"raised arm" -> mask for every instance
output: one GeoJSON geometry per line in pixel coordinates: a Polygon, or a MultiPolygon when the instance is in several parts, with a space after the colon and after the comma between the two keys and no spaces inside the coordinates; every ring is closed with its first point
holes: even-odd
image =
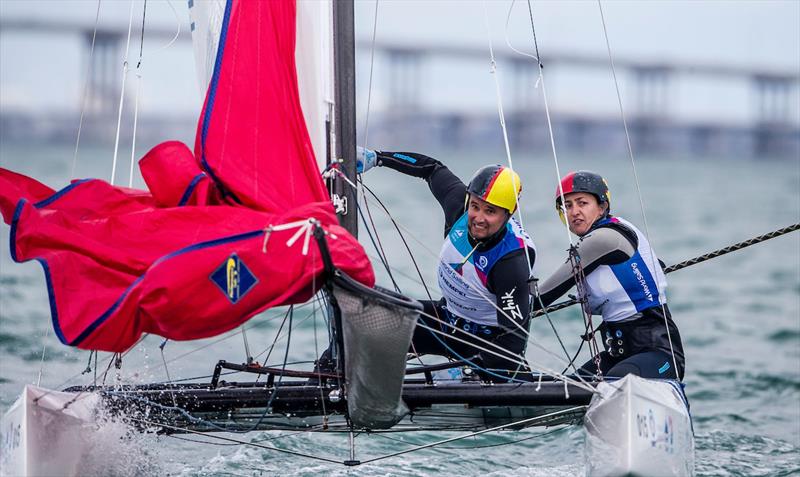
{"type": "MultiPolygon", "coordinates": [[[[631,258],[635,252],[637,243],[635,234],[629,234],[617,228],[601,227],[584,236],[577,244],[577,249],[585,276],[601,265],[612,265],[621,263],[631,258]]],[[[535,289],[531,286],[531,293],[534,294],[533,301],[533,307],[534,311],[550,305],[557,299],[569,291],[575,284],[571,261],[567,260],[549,277],[539,284],[538,288],[539,296],[535,295],[535,289]]]]}
{"type": "Polygon", "coordinates": [[[464,212],[466,185],[443,164],[439,161],[423,154],[408,152],[374,151],[377,155],[377,165],[388,167],[404,174],[420,178],[427,182],[431,191],[444,211],[445,219],[445,236],[454,223],[464,212]]]}

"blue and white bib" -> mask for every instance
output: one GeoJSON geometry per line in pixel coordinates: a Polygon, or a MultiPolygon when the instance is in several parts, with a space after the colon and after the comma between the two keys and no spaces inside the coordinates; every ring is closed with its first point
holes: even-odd
{"type": "Polygon", "coordinates": [[[502,240],[491,249],[483,251],[474,250],[468,239],[468,213],[464,213],[454,224],[447,237],[441,250],[438,271],[438,284],[446,300],[446,307],[453,314],[479,324],[494,326],[498,325],[497,319],[496,296],[487,289],[487,282],[490,271],[497,262],[507,254],[526,246],[536,251],[532,240],[515,219],[511,218],[506,224],[506,232],[502,240]]]}
{"type": "Polygon", "coordinates": [[[645,236],[632,224],[618,217],[612,217],[599,223],[618,222],[636,233],[638,240],[638,246],[633,256],[627,261],[614,265],[601,265],[586,277],[587,300],[592,314],[601,315],[604,321],[609,322],[622,321],[646,309],[658,306],[666,302],[666,279],[655,254],[645,236]]]}

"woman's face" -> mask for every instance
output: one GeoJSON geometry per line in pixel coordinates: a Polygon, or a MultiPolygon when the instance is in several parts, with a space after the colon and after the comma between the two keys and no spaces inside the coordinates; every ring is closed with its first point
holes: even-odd
{"type": "Polygon", "coordinates": [[[480,240],[486,239],[498,232],[505,223],[508,212],[504,209],[489,203],[470,194],[468,205],[468,227],[470,235],[475,239],[480,240]]]}
{"type": "Polygon", "coordinates": [[[583,192],[576,192],[565,195],[564,203],[567,221],[568,226],[571,232],[579,236],[585,235],[596,221],[604,215],[607,205],[600,205],[597,199],[594,195],[583,192]]]}

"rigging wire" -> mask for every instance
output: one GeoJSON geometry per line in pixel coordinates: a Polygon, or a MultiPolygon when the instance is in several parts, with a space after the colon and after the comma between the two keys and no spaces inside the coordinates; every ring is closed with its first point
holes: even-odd
{"type": "MultiPolygon", "coordinates": [[[[362,184],[376,200],[380,204],[384,211],[392,222],[397,232],[404,244],[411,260],[415,268],[427,295],[430,301],[434,302],[429,289],[424,279],[414,256],[398,224],[388,209],[372,190],[364,185],[362,180],[362,184]]],[[[462,360],[465,359],[453,350],[442,340],[435,334],[431,334],[442,346],[462,360]]],[[[443,319],[438,315],[438,311],[436,307],[434,307],[435,317],[430,317],[440,323],[445,323],[443,319]]],[[[424,365],[420,353],[417,353],[412,344],[412,348],[420,364],[424,365]]],[[[468,361],[469,363],[474,365],[473,361],[468,361]]],[[[497,377],[498,375],[491,373],[489,373],[497,377]]],[[[500,309],[492,302],[499,311],[500,309]]],[[[459,333],[464,331],[459,329],[459,333]]],[[[518,325],[521,329],[523,328],[518,325]]]]}
{"type": "MultiPolygon", "coordinates": [[[[364,208],[370,221],[372,228],[375,232],[375,238],[379,247],[378,253],[383,257],[383,261],[387,268],[390,277],[397,292],[400,293],[400,289],[393,277],[388,263],[388,257],[384,249],[374,221],[369,206],[369,201],[367,201],[362,190],[362,196],[364,204],[364,208]]],[[[363,212],[362,214],[357,202],[358,207],[363,221],[363,212]]],[[[363,185],[363,180],[358,182],[363,185]]],[[[367,228],[369,232],[368,226],[367,228]]]]}
{"type": "Polygon", "coordinates": [[[139,103],[142,80],[142,75],[141,68],[143,57],[143,48],[145,29],[146,16],[147,0],[144,0],[143,5],[142,21],[140,39],[139,55],[136,67],[136,88],[134,104],[134,113],[132,137],[131,152],[129,178],[128,187],[133,187],[133,180],[135,159],[136,141],[136,137],[138,122],[139,103]]]}
{"type": "Polygon", "coordinates": [[[286,324],[291,307],[290,306],[281,322],[280,326],[275,335],[275,337],[271,345],[265,350],[258,354],[255,358],[259,358],[265,351],[267,354],[263,361],[267,362],[268,361],[275,346],[276,346],[277,342],[281,336],[281,333],[285,324],[286,324]]]}
{"type": "Polygon", "coordinates": [[[214,439],[250,446],[266,450],[270,450],[306,458],[337,464],[342,463],[337,460],[290,450],[262,444],[255,442],[250,442],[218,435],[210,434],[194,430],[151,421],[144,419],[133,417],[129,419],[135,422],[140,422],[146,425],[160,427],[188,433],[210,437],[214,439]]]}
{"type": "MultiPolygon", "coordinates": [[[[410,231],[407,227],[403,226],[397,222],[385,206],[381,203],[383,209],[394,226],[405,245],[421,279],[424,286],[424,281],[409,246],[408,245],[401,229],[412,238],[426,251],[432,256],[436,257],[437,263],[444,263],[438,253],[433,251],[410,231]]],[[[479,290],[474,290],[481,294],[482,298],[494,307],[498,312],[502,314],[515,324],[519,330],[523,332],[526,337],[530,337],[529,331],[525,329],[503,310],[497,306],[496,302],[487,296],[479,290]]],[[[434,301],[427,286],[425,286],[425,290],[430,300],[434,301]]],[[[377,196],[371,191],[370,192],[377,200],[377,196]]]]}
{"type": "MultiPolygon", "coordinates": [[[[514,170],[503,106],[499,76],[497,69],[497,64],[494,55],[493,45],[488,18],[488,13],[486,0],[483,1],[484,12],[484,17],[487,34],[490,59],[490,73],[494,79],[497,103],[498,114],[502,132],[507,160],[510,170],[514,170]]],[[[516,200],[516,211],[520,226],[524,234],[527,234],[522,215],[522,206],[518,197],[516,200]]],[[[527,268],[529,272],[529,277],[533,276],[533,270],[534,264],[531,263],[530,253],[527,246],[523,246],[527,264],[527,268]]],[[[515,191],[517,187],[516,178],[512,173],[512,186],[515,191]]]]}
{"type": "MultiPolygon", "coordinates": [[[[42,377],[45,364],[45,358],[47,346],[47,339],[49,336],[50,330],[50,326],[47,326],[45,332],[43,339],[43,346],[41,355],[40,366],[36,383],[36,387],[40,386],[41,379],[42,377]]],[[[90,360],[91,358],[91,351],[90,353],[90,360]]]]}
{"type": "MultiPolygon", "coordinates": [[[[554,137],[552,117],[550,110],[543,69],[544,65],[540,56],[533,15],[530,0],[527,3],[533,43],[535,54],[533,55],[519,50],[512,45],[508,36],[508,32],[511,14],[516,0],[512,0],[508,13],[506,21],[506,33],[505,38],[507,46],[513,51],[523,56],[529,57],[536,62],[538,74],[536,86],[541,85],[543,102],[550,141],[551,151],[553,156],[556,174],[556,181],[559,185],[559,189],[562,200],[562,208],[563,206],[563,191],[560,184],[561,176],[557,150],[554,137]]],[[[572,237],[567,226],[565,224],[565,230],[569,244],[573,244],[572,237]]]]}
{"type": "MultiPolygon", "coordinates": [[[[569,360],[567,367],[562,373],[564,373],[571,365],[576,372],[578,372],[574,365],[574,358],[570,359],[570,356],[563,341],[554,324],[548,313],[545,312],[546,318],[556,337],[558,341],[560,346],[569,360]]],[[[546,309],[539,293],[538,286],[538,280],[534,279],[532,283],[533,283],[533,299],[538,300],[542,310],[546,310],[546,309]]],[[[578,352],[580,352],[580,348],[579,346],[578,352]]],[[[581,346],[582,348],[582,341],[581,346]]]]}
{"type": "MultiPolygon", "coordinates": [[[[496,73],[496,63],[493,52],[493,48],[491,38],[491,33],[488,22],[488,15],[484,1],[484,9],[486,21],[487,32],[489,40],[489,46],[492,68],[492,74],[494,74],[496,90],[498,102],[498,111],[506,149],[507,159],[509,163],[509,167],[513,170],[513,166],[504,115],[502,107],[502,100],[498,76],[496,73]]],[[[509,318],[520,330],[524,332],[527,337],[530,337],[528,330],[526,330],[514,320],[509,318]]],[[[532,267],[529,252],[525,246],[526,260],[530,271],[532,267]]],[[[522,223],[521,208],[518,202],[517,207],[519,214],[520,224],[524,231],[524,226],[522,223]]],[[[495,303],[488,299],[488,297],[484,297],[503,313],[506,313],[499,309],[495,303]]],[[[376,9],[376,20],[374,24],[374,31],[376,31],[377,19],[377,6],[376,9]]],[[[363,188],[363,181],[361,181],[362,186],[363,188]]],[[[374,42],[374,34],[373,36],[373,44],[374,42]]],[[[437,316],[437,320],[441,321],[437,316]]],[[[385,265],[387,265],[383,259],[385,265]]]]}
{"type": "MultiPolygon", "coordinates": [[[[505,39],[508,47],[513,51],[523,56],[529,57],[536,62],[538,75],[536,86],[541,85],[543,102],[548,129],[548,133],[553,157],[560,197],[561,197],[561,206],[563,211],[564,197],[563,189],[561,185],[561,175],[552,121],[547,94],[543,69],[544,67],[539,50],[531,2],[527,0],[528,10],[532,36],[533,45],[535,54],[532,55],[517,49],[511,43],[508,34],[510,20],[514,5],[516,0],[512,0],[508,13],[506,21],[505,39]]],[[[573,244],[568,225],[564,223],[568,242],[572,246],[573,244]]]]}
{"type": "MultiPolygon", "coordinates": [[[[516,444],[538,438],[541,438],[563,432],[571,427],[568,425],[563,425],[563,426],[555,429],[522,438],[509,440],[504,442],[480,445],[460,446],[454,446],[450,447],[446,446],[438,446],[438,449],[459,450],[469,450],[491,448],[499,447],[516,444]]],[[[385,433],[374,433],[376,436],[399,443],[409,444],[407,441],[389,436],[385,433]]]]}
{"type": "MultiPolygon", "coordinates": [[[[601,0],[597,0],[609,61],[617,98],[620,114],[624,129],[629,157],[638,197],[644,225],[644,231],[645,237],[650,244],[651,252],[651,269],[654,275],[661,268],[656,260],[655,252],[653,250],[649,230],[640,183],[635,163],[633,150],[620,90],[614,62],[607,28],[601,0]]],[[[669,319],[667,314],[665,305],[667,300],[666,283],[665,281],[663,289],[658,289],[658,276],[654,277],[658,291],[663,297],[660,303],[668,340],[676,377],[679,377],[679,371],[673,345],[669,324],[669,319]]]]}
{"type": "MultiPolygon", "coordinates": [[[[529,57],[536,60],[539,77],[535,86],[542,85],[543,98],[551,143],[552,150],[555,163],[557,180],[561,189],[560,175],[551,118],[549,111],[549,105],[546,94],[546,89],[544,84],[543,65],[540,59],[540,55],[534,25],[532,10],[529,0],[528,2],[530,22],[531,26],[535,52],[535,55],[528,54],[515,48],[511,43],[508,34],[511,15],[515,1],[516,0],[512,0],[506,19],[505,34],[506,45],[513,51],[521,55],[529,57]]],[[[538,294],[538,281],[534,277],[533,281],[535,291],[534,296],[539,300],[545,315],[559,343],[569,360],[569,354],[563,342],[551,319],[538,294]]],[[[569,243],[572,245],[572,240],[567,226],[566,231],[569,243]]],[[[574,363],[574,357],[569,362],[567,368],[574,363]]],[[[561,193],[563,205],[563,189],[561,193]]],[[[582,346],[582,342],[579,351],[582,346]]]]}
{"type": "MultiPolygon", "coordinates": [[[[171,359],[167,360],[168,364],[181,360],[187,356],[203,350],[239,335],[240,331],[238,329],[230,332],[226,335],[201,346],[192,349],[171,359]]],[[[69,377],[53,388],[58,389],[63,389],[70,383],[74,381],[84,374],[84,370],[69,377]]],[[[127,351],[122,355],[124,356],[138,348],[150,334],[145,334],[127,351]]],[[[251,329],[257,329],[270,323],[273,319],[277,319],[280,315],[276,315],[252,326],[251,329]]],[[[97,383],[98,359],[98,353],[95,351],[95,357],[94,370],[95,374],[93,382],[95,386],[97,383]]],[[[116,356],[116,353],[112,353],[102,360],[101,365],[108,363],[108,370],[111,365],[110,361],[116,356]]],[[[310,304],[295,306],[295,309],[304,308],[310,304]]],[[[309,315],[297,324],[301,323],[309,319],[313,315],[309,315]]],[[[55,391],[47,391],[40,397],[43,397],[55,391]]],[[[177,380],[172,382],[186,381],[187,379],[182,380],[177,380]]],[[[154,366],[153,371],[159,368],[154,366]]],[[[102,380],[105,381],[105,373],[102,380]]]]}
{"type": "Polygon", "coordinates": [[[378,12],[379,0],[375,0],[375,7],[373,21],[373,27],[372,36],[370,44],[370,61],[366,108],[364,132],[364,149],[366,149],[368,144],[369,122],[371,106],[371,101],[373,80],[374,64],[375,48],[377,29],[378,12]]]}
{"type": "Polygon", "coordinates": [[[171,0],[166,0],[166,2],[172,11],[174,16],[176,28],[176,32],[172,39],[167,43],[160,48],[160,50],[166,49],[172,46],[178,39],[180,35],[182,29],[181,24],[181,19],[171,0]]]}
{"type": "MultiPolygon", "coordinates": [[[[390,267],[387,261],[385,252],[380,241],[374,222],[373,223],[371,213],[369,216],[372,227],[367,222],[361,207],[357,202],[357,210],[366,231],[374,248],[378,254],[380,261],[384,267],[396,291],[400,294],[400,289],[394,278],[390,267]],[[372,230],[375,230],[375,236],[373,236],[372,230]],[[376,237],[378,241],[376,242],[376,237]]],[[[363,200],[366,209],[367,201],[363,200]]]]}
{"type": "MultiPolygon", "coordinates": [[[[405,226],[401,226],[394,218],[385,206],[369,188],[366,188],[381,205],[383,209],[394,225],[399,235],[402,239],[410,255],[424,286],[424,280],[411,251],[405,239],[403,231],[404,230],[406,234],[415,240],[423,249],[433,256],[437,256],[437,260],[442,260],[439,256],[431,250],[409,230],[405,226]]],[[[440,324],[457,329],[460,333],[469,334],[464,331],[452,326],[451,324],[443,320],[439,316],[433,317],[435,316],[426,315],[440,324]]],[[[528,342],[535,344],[533,345],[543,350],[552,356],[556,356],[559,359],[563,359],[540,344],[532,340],[528,342]]],[[[489,303],[490,303],[497,309],[499,313],[502,313],[508,317],[505,311],[498,307],[495,302],[484,295],[484,299],[489,303]]],[[[479,337],[475,337],[479,340],[496,347],[506,352],[505,348],[501,348],[494,344],[479,337]]],[[[516,325],[523,331],[529,340],[531,337],[530,333],[522,328],[519,324],[516,325]]],[[[444,344],[434,333],[434,338],[440,341],[445,347],[449,349],[445,342],[444,344]]],[[[425,289],[428,294],[429,298],[433,301],[426,285],[425,289]]],[[[522,362],[512,360],[508,360],[517,364],[522,364],[522,362]]],[[[569,356],[567,353],[566,359],[567,363],[569,360],[569,356]]],[[[457,354],[455,354],[461,359],[466,359],[457,354]]],[[[507,357],[497,355],[505,359],[507,357]]],[[[509,316],[509,321],[514,321],[510,318],[509,316]]],[[[477,369],[481,369],[479,366],[477,369]]]]}
{"type": "Polygon", "coordinates": [[[428,448],[441,446],[440,445],[499,430],[531,423],[560,415],[584,409],[588,406],[577,406],[575,407],[525,419],[510,423],[500,425],[490,428],[470,433],[469,434],[441,440],[433,443],[417,446],[408,449],[383,456],[378,457],[361,461],[361,465],[393,457],[428,448]]]}
{"type": "Polygon", "coordinates": [[[129,67],[128,56],[129,58],[130,45],[133,23],[133,9],[135,1],[131,0],[126,48],[123,64],[123,71],[121,84],[117,123],[111,176],[109,184],[114,185],[118,154],[119,142],[121,129],[123,108],[125,95],[125,88],[126,80],[128,75],[129,67]]]}
{"type": "MultiPolygon", "coordinates": [[[[429,300],[433,301],[433,299],[428,286],[424,278],[417,262],[409,245],[400,229],[400,227],[386,206],[372,190],[364,184],[363,180],[359,182],[365,190],[376,200],[392,223],[400,238],[420,279],[420,282],[424,289],[429,300]]],[[[363,200],[367,200],[365,195],[363,200]]]]}
{"type": "MultiPolygon", "coordinates": [[[[513,1],[509,9],[506,21],[506,44],[517,53],[531,58],[536,61],[538,73],[537,85],[542,85],[542,95],[556,175],[556,179],[558,186],[558,192],[561,199],[559,207],[562,213],[566,214],[563,188],[561,182],[561,174],[552,122],[543,69],[544,67],[538,45],[538,40],[535,29],[535,24],[531,2],[527,0],[529,22],[535,55],[528,54],[513,47],[508,36],[508,26],[515,1],[513,1]]],[[[570,252],[570,260],[580,268],[580,258],[577,253],[568,225],[565,221],[564,226],[570,252]]],[[[547,308],[543,307],[542,309],[571,365],[575,358],[570,359],[565,347],[548,313],[547,308]]],[[[587,327],[591,327],[591,316],[582,306],[582,316],[587,327]]],[[[576,276],[576,285],[580,290],[581,286],[576,276]]],[[[579,300],[584,300],[585,296],[579,293],[579,300]]],[[[582,347],[582,342],[579,347],[577,355],[582,347]]],[[[541,300],[537,292],[537,297],[542,305],[541,300]]],[[[534,286],[538,288],[535,281],[534,286]]]]}
{"type": "MultiPolygon", "coordinates": [[[[322,410],[323,419],[327,424],[328,414],[324,394],[322,387],[321,385],[319,390],[320,394],[320,399],[322,410]]],[[[315,356],[321,356],[318,349],[317,332],[316,327],[317,319],[313,320],[314,330],[315,356]]],[[[312,309],[312,316],[316,316],[319,295],[325,293],[319,290],[316,295],[312,309]]],[[[320,383],[322,381],[321,376],[320,377],[322,370],[317,361],[315,364],[315,368],[319,370],[317,378],[320,383]]],[[[316,255],[312,255],[312,269],[316,269],[316,255]]],[[[316,274],[312,279],[312,289],[317,289],[316,284],[316,274]]],[[[330,321],[328,321],[327,325],[330,325],[330,321]]]]}
{"type": "MultiPolygon", "coordinates": [[[[201,423],[217,431],[243,434],[256,430],[272,410],[272,405],[282,382],[286,365],[291,341],[292,317],[292,312],[289,316],[288,334],[287,341],[283,363],[283,367],[273,387],[269,398],[259,419],[248,429],[232,429],[226,426],[221,426],[210,421],[195,417],[187,411],[176,404],[172,406],[167,406],[139,396],[126,395],[117,391],[107,390],[106,393],[111,396],[117,396],[126,399],[142,402],[150,406],[170,411],[176,412],[185,417],[192,422],[196,422],[201,423]]],[[[175,427],[164,424],[158,424],[158,426],[175,429],[180,429],[175,427]]],[[[129,420],[145,422],[146,421],[129,416],[129,420]]],[[[183,429],[183,431],[190,432],[195,432],[188,429],[183,429]]]]}
{"type": "MultiPolygon", "coordinates": [[[[486,347],[482,347],[474,343],[455,336],[456,331],[482,343],[482,344],[490,346],[504,353],[510,353],[506,349],[492,342],[478,336],[472,335],[452,324],[426,313],[420,312],[421,315],[432,319],[438,322],[439,324],[452,329],[454,331],[449,333],[433,328],[421,323],[416,325],[437,334],[447,336],[451,339],[472,346],[478,351],[485,352],[501,358],[518,365],[527,366],[528,363],[513,356],[501,354],[486,347]]],[[[537,365],[536,368],[564,381],[583,388],[594,393],[594,388],[585,383],[581,380],[576,381],[573,377],[567,376],[557,372],[545,366],[537,365]]],[[[551,356],[561,359],[561,356],[550,351],[534,341],[532,342],[535,346],[551,356]]],[[[477,369],[484,371],[489,371],[473,363],[468,359],[463,357],[451,350],[458,358],[465,361],[477,369]]],[[[498,376],[506,380],[506,376],[498,376]]],[[[520,382],[520,380],[511,380],[515,382],[520,382]]],[[[497,376],[496,374],[488,373],[497,376]]]]}
{"type": "MultiPolygon", "coordinates": [[[[411,448],[361,461],[361,465],[429,448],[438,447],[451,442],[455,442],[488,433],[515,427],[529,425],[552,418],[584,411],[588,406],[582,405],[512,422],[477,431],[427,444],[415,446],[411,448]]],[[[249,441],[202,432],[187,428],[152,421],[134,416],[129,416],[130,421],[142,423],[146,426],[173,430],[198,435],[209,438],[232,443],[285,453],[301,457],[337,464],[343,463],[329,458],[262,444],[258,441],[253,440],[249,441]]],[[[175,409],[135,396],[123,396],[130,399],[142,401],[156,407],[177,411],[186,417],[192,422],[213,426],[216,424],[193,416],[179,408],[175,409]]],[[[424,430],[422,429],[409,429],[413,430],[424,430]]]]}
{"type": "Polygon", "coordinates": [[[101,1],[103,0],[98,0],[96,14],[91,43],[89,55],[87,62],[87,67],[86,76],[83,87],[82,95],[80,116],[73,159],[71,168],[70,179],[75,178],[80,140],[82,128],[86,107],[89,80],[91,76],[94,56],[94,52],[96,41],[99,20],[101,1]]]}

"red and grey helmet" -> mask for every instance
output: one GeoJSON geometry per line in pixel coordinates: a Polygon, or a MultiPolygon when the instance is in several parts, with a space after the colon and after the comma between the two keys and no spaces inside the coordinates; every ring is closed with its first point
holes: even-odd
{"type": "Polygon", "coordinates": [[[556,188],[555,199],[556,209],[563,222],[565,219],[564,214],[561,204],[562,193],[564,197],[569,193],[582,192],[593,194],[601,205],[604,203],[608,204],[607,213],[610,209],[610,191],[606,180],[600,175],[590,171],[575,171],[569,173],[561,179],[560,186],[556,188]]]}

